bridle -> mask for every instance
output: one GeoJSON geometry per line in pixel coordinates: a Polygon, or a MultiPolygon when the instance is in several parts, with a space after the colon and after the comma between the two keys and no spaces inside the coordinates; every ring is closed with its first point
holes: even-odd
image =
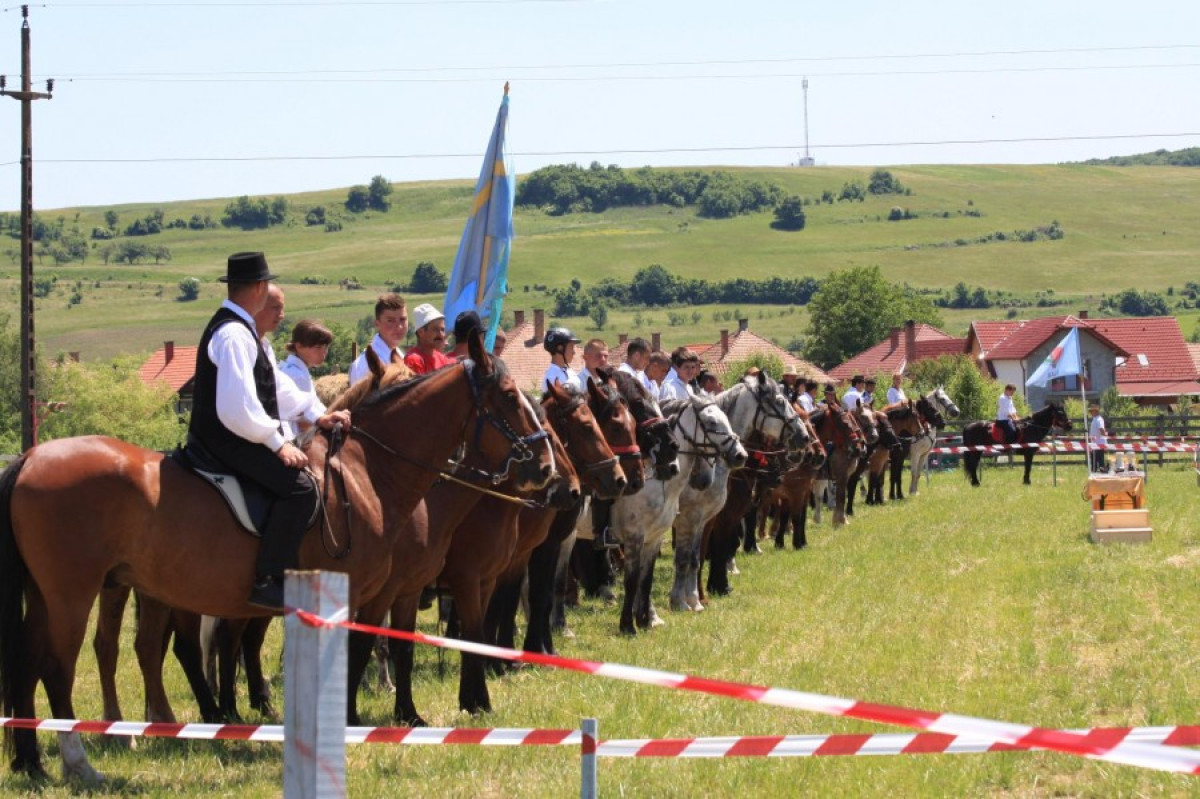
{"type": "MultiPolygon", "coordinates": [[[[555,399],[553,420],[557,420],[555,427],[564,448],[570,454],[571,448],[569,430],[570,417],[581,407],[585,405],[586,398],[582,395],[573,392],[565,404],[561,404],[555,399]]],[[[576,469],[581,476],[605,469],[609,469],[618,463],[619,457],[615,455],[595,462],[583,464],[575,463],[576,469]]]]}
{"type": "Polygon", "coordinates": [[[679,449],[680,454],[692,454],[707,461],[714,466],[718,457],[723,458],[727,461],[733,460],[741,441],[735,432],[719,430],[711,430],[706,426],[702,413],[693,402],[689,401],[687,406],[670,420],[671,428],[680,430],[680,434],[691,447],[689,450],[679,449]],[[680,423],[683,413],[690,409],[696,419],[696,426],[702,435],[700,440],[689,435],[680,423]],[[714,440],[720,435],[721,441],[714,440]]]}
{"type": "MultiPolygon", "coordinates": [[[[592,406],[592,410],[598,419],[602,417],[607,418],[610,413],[619,413],[623,416],[627,414],[632,420],[632,412],[627,402],[613,386],[605,384],[598,385],[598,390],[604,397],[604,403],[598,407],[592,406]]],[[[628,444],[615,446],[609,441],[609,447],[618,460],[622,461],[635,459],[639,461],[643,458],[643,452],[636,439],[636,426],[635,428],[635,440],[628,444]]],[[[590,403],[598,401],[593,397],[590,403]]]]}
{"type": "MultiPolygon", "coordinates": [[[[781,422],[779,442],[791,441],[803,436],[806,444],[808,436],[801,419],[784,396],[771,388],[770,384],[762,383],[758,388],[747,386],[756,403],[755,411],[751,426],[753,430],[762,431],[760,420],[776,419],[781,422]],[[787,410],[781,411],[773,407],[767,394],[783,399],[782,407],[787,410]]],[[[782,448],[773,449],[759,448],[743,441],[743,446],[749,451],[766,458],[787,455],[792,448],[785,444],[782,448]]]]}

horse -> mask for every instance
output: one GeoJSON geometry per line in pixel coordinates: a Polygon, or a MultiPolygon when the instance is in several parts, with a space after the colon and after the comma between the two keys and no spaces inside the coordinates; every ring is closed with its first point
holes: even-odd
{"type": "MultiPolygon", "coordinates": [[[[744,448],[766,467],[768,459],[805,447],[810,441],[808,431],[776,382],[763,372],[744,378],[713,399],[729,419],[732,428],[742,442],[744,448]],[[757,432],[759,445],[753,447],[749,442],[757,432]]],[[[670,609],[699,611],[705,609],[700,600],[699,573],[705,539],[706,525],[726,504],[731,467],[728,461],[714,462],[714,482],[706,491],[686,486],[679,499],[679,512],[675,520],[674,555],[675,574],[670,596],[670,609]]]]}
{"type": "MultiPolygon", "coordinates": [[[[1037,451],[1037,445],[1054,429],[1070,432],[1072,425],[1062,405],[1050,402],[1043,408],[1017,423],[1018,444],[1031,445],[1024,449],[1024,469],[1023,484],[1031,485],[1030,475],[1033,458],[1037,451]]],[[[1003,434],[996,422],[978,421],[968,424],[963,430],[963,445],[969,447],[1003,444],[1003,434]]],[[[963,455],[964,468],[972,486],[980,486],[978,467],[982,456],[982,452],[970,450],[963,455]]]]}
{"type": "MultiPolygon", "coordinates": [[[[685,482],[679,478],[663,481],[656,477],[647,481],[647,487],[637,496],[619,498],[612,508],[611,524],[624,554],[624,594],[618,629],[625,635],[636,635],[635,624],[646,629],[660,622],[650,597],[654,566],[664,537],[676,516],[685,482]]],[[[702,490],[711,485],[714,479],[713,464],[709,459],[714,453],[734,463],[745,458],[745,452],[732,429],[728,418],[713,400],[694,396],[684,400],[674,400],[664,404],[663,411],[671,417],[670,427],[677,444],[682,475],[687,475],[687,484],[702,490]]]]}
{"type": "MultiPolygon", "coordinates": [[[[858,459],[865,456],[866,441],[855,416],[838,405],[832,406],[827,404],[816,409],[810,416],[810,420],[817,431],[820,439],[826,445],[827,457],[822,478],[817,480],[813,491],[819,499],[823,492],[822,482],[833,484],[833,526],[838,527],[846,524],[845,511],[848,476],[857,468],[858,459]]],[[[819,521],[819,511],[815,519],[819,521]]]]}
{"type": "Polygon", "coordinates": [[[759,504],[757,528],[759,538],[768,537],[768,525],[771,518],[775,518],[775,531],[769,535],[774,539],[776,549],[783,549],[788,525],[793,527],[793,547],[798,550],[807,546],[806,531],[807,509],[813,490],[814,481],[824,465],[827,457],[824,447],[807,411],[797,403],[792,404],[809,432],[810,444],[801,457],[793,458],[791,464],[781,476],[779,485],[772,487],[759,504]]]}
{"type": "MultiPolygon", "coordinates": [[[[865,457],[860,459],[857,466],[848,479],[846,501],[846,515],[853,516],[853,508],[859,482],[863,474],[867,474],[867,504],[879,504],[882,500],[882,491],[883,473],[890,459],[892,451],[900,446],[900,442],[889,422],[887,415],[880,411],[875,411],[865,406],[860,406],[856,419],[863,428],[868,430],[873,426],[875,430],[874,443],[868,443],[865,457]],[[876,483],[878,487],[877,491],[871,490],[876,483]]],[[[872,438],[868,432],[867,439],[872,438]]]]}
{"type": "Polygon", "coordinates": [[[923,430],[897,452],[893,451],[889,484],[889,499],[904,499],[902,487],[903,462],[906,455],[910,458],[911,466],[910,495],[918,495],[921,475],[926,467],[930,451],[936,441],[937,432],[945,428],[945,418],[958,418],[961,412],[942,387],[938,386],[917,400],[914,407],[919,418],[924,424],[923,430]]]}
{"type": "MultiPolygon", "coordinates": [[[[0,475],[0,696],[4,715],[33,718],[36,683],[43,683],[55,718],[75,718],[72,694],[76,663],[93,603],[106,581],[125,583],[170,606],[196,613],[236,618],[267,615],[248,603],[257,543],[218,502],[205,482],[163,454],[103,436],[53,440],[28,450],[0,475]]],[[[335,433],[317,435],[309,451],[310,467],[319,477],[325,510],[303,538],[298,565],[305,569],[336,569],[350,574],[350,608],[358,607],[380,590],[389,575],[394,544],[402,525],[435,480],[442,463],[464,440],[474,440],[498,480],[515,474],[521,487],[532,490],[547,484],[555,467],[548,439],[503,364],[484,351],[481,335],[469,342],[470,358],[458,365],[378,390],[352,388],[346,395],[354,420],[340,449],[334,450],[335,433]]],[[[65,775],[93,782],[103,778],[91,765],[76,733],[59,733],[65,775]]],[[[12,731],[13,770],[45,775],[34,730],[12,731]]]]}

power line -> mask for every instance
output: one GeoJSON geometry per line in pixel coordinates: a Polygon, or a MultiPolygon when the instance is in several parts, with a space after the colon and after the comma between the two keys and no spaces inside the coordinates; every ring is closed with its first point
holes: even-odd
{"type": "MultiPolygon", "coordinates": [[[[41,4],[36,7],[53,10],[62,8],[79,9],[96,9],[100,10],[128,8],[154,9],[175,8],[244,8],[248,7],[269,8],[381,6],[462,5],[506,5],[532,3],[551,4],[571,4],[587,2],[591,0],[306,0],[287,0],[283,2],[260,2],[248,0],[244,2],[120,2],[98,3],[59,3],[41,4]]],[[[18,9],[20,5],[1,9],[5,12],[18,9]]]]}
{"type": "MultiPolygon", "coordinates": [[[[136,163],[281,162],[312,161],[388,160],[409,160],[463,158],[480,158],[479,152],[462,153],[365,154],[343,155],[245,156],[148,157],[144,158],[40,158],[40,164],[113,164],[136,163]]],[[[1200,132],[1183,132],[1179,133],[1148,133],[1069,136],[930,140],[811,144],[812,149],[862,149],[866,148],[965,145],[1114,140],[1149,138],[1171,138],[1200,137],[1200,132]]],[[[585,148],[570,150],[514,152],[512,156],[527,157],[545,157],[587,154],[592,155],[631,155],[654,154],[764,151],[794,151],[802,145],[789,144],[785,145],[764,145],[595,150],[585,148]]],[[[10,166],[13,161],[0,166],[10,166]]]]}
{"type": "MultiPolygon", "coordinates": [[[[740,74],[642,75],[565,76],[526,76],[519,79],[525,82],[597,82],[723,80],[825,78],[852,77],[880,77],[1059,72],[1194,68],[1200,66],[1197,61],[1179,63],[1110,65],[1021,67],[966,69],[859,71],[855,72],[813,72],[740,74]]],[[[450,78],[419,77],[407,78],[364,77],[360,78],[271,78],[261,77],[239,78],[226,77],[166,78],[134,77],[68,77],[59,79],[74,82],[162,83],[273,84],[334,84],[357,83],[388,84],[421,83],[443,84],[492,82],[498,79],[493,76],[450,78]]]]}
{"type": "Polygon", "coordinates": [[[274,76],[323,74],[348,75],[384,73],[422,73],[472,71],[519,71],[707,66],[740,66],[849,61],[903,60],[942,58],[980,57],[1178,50],[1200,49],[1200,44],[1163,45],[1014,50],[912,54],[824,56],[759,59],[717,59],[674,61],[616,62],[574,64],[411,67],[389,67],[354,69],[250,70],[203,72],[162,72],[80,73],[70,76],[75,78],[162,77],[274,76]]]}

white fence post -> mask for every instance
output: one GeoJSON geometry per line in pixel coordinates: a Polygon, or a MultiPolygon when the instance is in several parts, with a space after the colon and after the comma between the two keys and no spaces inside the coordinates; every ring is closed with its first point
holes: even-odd
{"type": "MultiPolygon", "coordinates": [[[[285,616],[285,687],[284,796],[288,799],[346,796],[345,767],[345,737],[347,702],[347,629],[337,626],[313,627],[300,620],[294,612],[285,616]]],[[[325,619],[346,619],[348,604],[348,574],[334,572],[288,571],[285,582],[285,602],[288,607],[305,610],[325,619]]]]}
{"type": "Polygon", "coordinates": [[[581,799],[598,799],[598,770],[597,766],[598,722],[596,718],[583,718],[581,722],[581,799]]]}

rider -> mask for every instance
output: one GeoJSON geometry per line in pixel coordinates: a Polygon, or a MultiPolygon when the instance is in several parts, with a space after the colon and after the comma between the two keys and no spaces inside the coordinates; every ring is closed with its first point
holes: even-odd
{"type": "Polygon", "coordinates": [[[862,398],[862,390],[864,383],[864,377],[861,375],[854,375],[851,379],[851,387],[844,394],[842,398],[842,404],[846,411],[854,412],[858,410],[858,405],[862,398]]]}
{"type": "Polygon", "coordinates": [[[895,371],[892,375],[892,385],[887,392],[887,405],[892,406],[907,402],[906,394],[903,388],[903,374],[895,371]]]}
{"type": "Polygon", "coordinates": [[[1017,440],[1018,434],[1016,424],[1021,421],[1012,398],[1016,390],[1015,384],[1007,384],[998,399],[998,405],[996,423],[1003,430],[1005,443],[1010,444],[1017,440]]]}
{"type": "Polygon", "coordinates": [[[605,341],[599,338],[593,338],[584,345],[583,355],[584,369],[580,371],[577,377],[577,381],[580,388],[585,389],[589,378],[598,384],[597,368],[608,368],[609,356],[609,349],[605,341]]]}
{"type": "Polygon", "coordinates": [[[553,383],[559,382],[565,387],[579,387],[578,375],[570,365],[575,353],[575,346],[581,340],[574,336],[569,329],[559,327],[548,330],[544,337],[543,348],[551,354],[551,363],[544,375],[541,389],[546,392],[553,383]]]}
{"type": "Polygon", "coordinates": [[[404,362],[416,375],[425,374],[455,363],[454,359],[444,354],[443,349],[446,340],[445,317],[437,308],[427,302],[414,308],[414,321],[417,343],[404,358],[404,362]]]}
{"type": "Polygon", "coordinates": [[[635,377],[652,396],[657,397],[657,388],[646,374],[645,370],[649,363],[651,350],[650,345],[645,339],[640,337],[631,339],[627,345],[625,361],[618,366],[618,370],[623,371],[635,377]]]}
{"type": "MultiPolygon", "coordinates": [[[[377,332],[370,344],[385,367],[391,362],[394,351],[401,361],[405,354],[400,346],[406,338],[408,327],[408,318],[404,298],[397,294],[390,293],[379,296],[375,306],[375,315],[374,322],[377,332]]],[[[365,349],[353,363],[349,370],[349,382],[351,385],[369,374],[365,349]]]]}
{"type": "MultiPolygon", "coordinates": [[[[199,344],[194,383],[194,403],[189,425],[189,447],[198,446],[232,473],[256,483],[276,498],[262,534],[249,604],[273,610],[283,609],[283,571],[296,563],[300,542],[318,497],[314,482],[304,469],[308,461],[304,452],[286,441],[279,425],[281,410],[289,414],[297,409],[280,407],[282,397],[276,393],[275,373],[262,346],[252,318],[266,305],[269,281],[275,279],[262,252],[237,253],[229,257],[226,276],[219,280],[228,284],[228,296],[206,327],[199,344]]],[[[310,407],[298,415],[328,430],[338,423],[349,425],[349,412],[343,411],[317,416],[310,407]]]]}

